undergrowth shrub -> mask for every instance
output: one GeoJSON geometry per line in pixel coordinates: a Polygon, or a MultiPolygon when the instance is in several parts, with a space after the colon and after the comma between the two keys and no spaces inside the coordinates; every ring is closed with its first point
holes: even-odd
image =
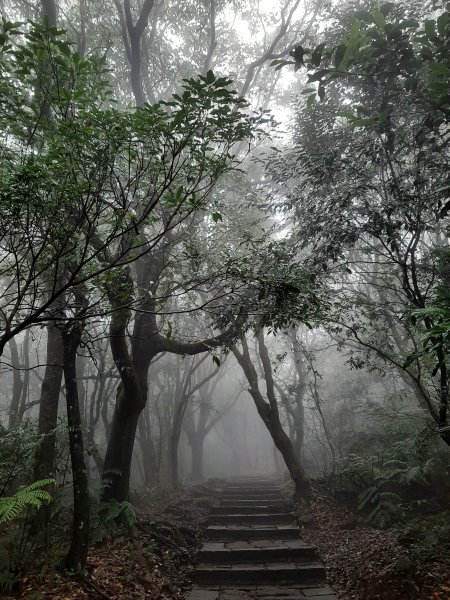
{"type": "Polygon", "coordinates": [[[418,512],[426,512],[443,508],[448,500],[449,489],[441,482],[449,482],[450,458],[446,449],[434,430],[428,426],[407,429],[403,426],[384,433],[383,446],[386,450],[370,454],[370,446],[366,452],[350,453],[338,461],[336,471],[325,484],[342,493],[353,493],[356,499],[355,506],[364,521],[383,527],[412,518],[418,512]],[[386,433],[390,433],[390,440],[386,433]]]}
{"type": "Polygon", "coordinates": [[[36,451],[38,443],[38,438],[35,427],[28,422],[24,422],[10,429],[7,429],[0,425],[0,498],[6,494],[10,494],[13,489],[25,484],[29,482],[29,476],[32,471],[33,461],[36,451]]]}
{"type": "Polygon", "coordinates": [[[52,499],[51,494],[45,489],[55,483],[55,479],[42,479],[20,489],[12,496],[0,497],[0,525],[4,524],[8,522],[23,516],[23,513],[29,509],[38,509],[44,504],[49,504],[52,499]]]}
{"type": "Polygon", "coordinates": [[[91,529],[90,533],[91,539],[91,543],[96,544],[117,533],[121,526],[131,527],[136,521],[136,514],[132,505],[127,501],[120,501],[113,500],[106,502],[101,500],[104,489],[111,483],[106,480],[96,489],[90,491],[91,519],[91,529]]]}

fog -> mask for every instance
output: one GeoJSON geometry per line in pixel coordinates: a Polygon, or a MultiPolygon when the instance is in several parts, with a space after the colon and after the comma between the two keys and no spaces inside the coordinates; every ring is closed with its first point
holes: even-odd
{"type": "MultiPolygon", "coordinates": [[[[198,577],[223,599],[229,582],[217,566],[219,558],[208,544],[234,541],[208,530],[230,517],[232,530],[246,524],[230,564],[240,564],[248,540],[264,540],[258,550],[274,549],[253,526],[312,524],[304,539],[319,549],[316,560],[308,563],[295,543],[289,556],[266,551],[279,580],[268,581],[258,560],[263,585],[283,585],[284,565],[300,553],[291,585],[297,584],[301,566],[319,564],[321,594],[327,598],[426,598],[446,591],[448,514],[450,454],[449,377],[449,59],[450,14],[445,3],[428,1],[220,0],[40,0],[0,0],[0,431],[0,526],[7,542],[0,549],[0,590],[20,597],[30,577],[30,592],[46,598],[37,573],[48,571],[55,578],[56,597],[213,598],[195,587],[198,577]],[[132,592],[119,575],[115,592],[91,577],[100,564],[120,568],[109,555],[123,534],[137,556],[130,571],[145,563],[145,582],[132,592]],[[373,581],[355,582],[348,566],[372,544],[362,539],[373,529],[380,532],[383,565],[373,564],[366,572],[382,576],[383,595],[373,581]],[[58,569],[80,576],[80,588],[66,590],[56,574],[58,569]],[[348,549],[345,527],[350,523],[356,534],[348,549]],[[338,532],[337,543],[322,537],[325,528],[338,532]],[[228,515],[227,506],[249,510],[228,515]],[[323,562],[333,589],[326,587],[323,562]],[[412,576],[414,592],[405,583],[412,576]]],[[[240,586],[251,580],[250,569],[237,569],[240,586]]],[[[287,546],[274,529],[268,538],[287,546]]]]}

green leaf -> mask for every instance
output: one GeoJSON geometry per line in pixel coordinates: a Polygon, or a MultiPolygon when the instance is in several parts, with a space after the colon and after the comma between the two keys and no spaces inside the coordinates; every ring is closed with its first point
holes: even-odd
{"type": "Polygon", "coordinates": [[[311,56],[311,62],[313,66],[318,67],[320,64],[322,56],[323,49],[325,48],[326,43],[324,42],[320,44],[314,49],[314,50],[311,56]]]}
{"type": "Polygon", "coordinates": [[[336,49],[334,59],[334,64],[336,68],[339,68],[343,62],[347,49],[347,45],[345,44],[340,44],[336,49]]]}
{"type": "Polygon", "coordinates": [[[216,223],[223,220],[221,214],[217,212],[215,212],[211,214],[213,221],[216,223]]]}
{"type": "Polygon", "coordinates": [[[298,47],[297,45],[291,54],[291,55],[298,64],[303,65],[304,63],[304,59],[305,49],[300,44],[298,47]]]}
{"type": "Polygon", "coordinates": [[[307,102],[306,104],[308,108],[312,107],[316,100],[316,98],[315,94],[308,97],[307,102]]]}
{"type": "Polygon", "coordinates": [[[429,47],[425,46],[423,46],[421,50],[421,55],[424,60],[433,60],[433,55],[432,51],[429,47]]]}
{"type": "Polygon", "coordinates": [[[214,83],[215,79],[215,76],[212,70],[209,70],[206,75],[206,76],[205,80],[207,84],[211,84],[214,83]]]}
{"type": "Polygon", "coordinates": [[[62,53],[63,54],[68,57],[71,55],[71,48],[69,44],[65,43],[61,43],[60,45],[59,43],[59,48],[62,53]]]}
{"type": "Polygon", "coordinates": [[[425,23],[425,31],[427,35],[429,38],[433,38],[436,36],[435,23],[433,20],[426,20],[425,23]]]}
{"type": "Polygon", "coordinates": [[[185,113],[184,110],[181,110],[177,112],[173,120],[172,126],[173,124],[174,128],[175,126],[181,124],[185,117],[185,113]]]}
{"type": "Polygon", "coordinates": [[[354,119],[355,117],[354,113],[351,111],[347,111],[343,110],[345,111],[340,111],[336,112],[336,115],[342,117],[346,118],[350,120],[354,119]]]}
{"type": "Polygon", "coordinates": [[[433,74],[440,76],[444,76],[445,78],[449,78],[450,76],[450,69],[446,65],[439,63],[435,63],[431,65],[431,70],[433,74]]]}
{"type": "Polygon", "coordinates": [[[380,12],[385,16],[387,16],[392,10],[395,6],[396,5],[392,2],[385,2],[380,5],[380,12]]]}
{"type": "Polygon", "coordinates": [[[179,186],[176,191],[175,196],[175,198],[177,202],[181,202],[183,195],[184,191],[184,187],[183,186],[179,186]]]}
{"type": "Polygon", "coordinates": [[[376,124],[376,120],[371,118],[360,118],[352,120],[351,125],[353,128],[360,127],[367,127],[372,126],[376,124]]]}
{"type": "Polygon", "coordinates": [[[381,11],[375,11],[373,17],[374,15],[374,20],[377,27],[380,32],[384,32],[385,30],[385,24],[386,26],[385,18],[381,11]]]}
{"type": "Polygon", "coordinates": [[[415,19],[407,19],[401,22],[402,29],[414,28],[416,29],[420,26],[418,21],[415,19]]]}
{"type": "Polygon", "coordinates": [[[446,37],[446,33],[447,27],[449,20],[449,12],[445,12],[437,18],[437,27],[439,35],[444,38],[446,37]]]}
{"type": "Polygon", "coordinates": [[[366,10],[357,10],[353,15],[353,17],[367,23],[373,23],[374,21],[374,17],[372,13],[370,11],[366,10]]]}

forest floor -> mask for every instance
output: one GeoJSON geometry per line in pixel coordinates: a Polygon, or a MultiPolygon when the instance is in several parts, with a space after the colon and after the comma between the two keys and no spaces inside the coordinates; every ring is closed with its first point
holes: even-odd
{"type": "MultiPolygon", "coordinates": [[[[25,600],[180,600],[186,597],[190,588],[190,577],[202,539],[202,532],[211,507],[216,503],[214,486],[198,486],[183,489],[176,493],[162,492],[138,499],[137,508],[137,521],[131,533],[125,530],[91,548],[88,565],[89,577],[82,582],[58,573],[53,566],[40,570],[39,574],[30,570],[20,572],[13,595],[0,594],[2,598],[21,598],[25,600]]],[[[329,582],[341,600],[450,600],[450,512],[425,516],[418,519],[416,525],[376,528],[364,524],[349,506],[323,495],[317,495],[309,502],[296,504],[295,509],[303,523],[302,536],[306,541],[316,546],[326,567],[329,582]]]]}
{"type": "Polygon", "coordinates": [[[397,525],[386,528],[376,528],[368,525],[347,505],[325,496],[317,495],[310,502],[297,504],[296,509],[303,524],[302,537],[308,542],[316,546],[327,571],[328,581],[335,590],[340,600],[450,600],[450,511],[426,515],[401,526],[397,525]]]}
{"type": "Polygon", "coordinates": [[[120,533],[90,548],[88,563],[88,577],[80,581],[57,572],[54,566],[42,570],[37,574],[31,570],[21,573],[13,595],[0,595],[3,598],[20,598],[24,600],[168,600],[185,598],[190,588],[190,575],[197,550],[201,544],[202,531],[211,508],[215,501],[213,491],[201,486],[181,490],[177,493],[162,492],[143,497],[134,503],[137,509],[137,520],[131,532],[125,529],[120,533]]]}

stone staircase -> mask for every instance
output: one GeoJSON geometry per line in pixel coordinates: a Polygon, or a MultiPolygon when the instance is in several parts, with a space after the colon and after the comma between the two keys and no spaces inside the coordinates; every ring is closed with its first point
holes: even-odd
{"type": "Polygon", "coordinates": [[[229,483],[223,491],[221,504],[212,510],[205,534],[205,542],[199,554],[199,564],[193,575],[194,587],[187,600],[228,600],[249,599],[280,600],[284,599],[337,600],[332,590],[326,584],[325,569],[318,559],[314,548],[301,540],[299,528],[294,524],[294,515],[288,512],[278,487],[272,481],[254,478],[229,483]]]}

